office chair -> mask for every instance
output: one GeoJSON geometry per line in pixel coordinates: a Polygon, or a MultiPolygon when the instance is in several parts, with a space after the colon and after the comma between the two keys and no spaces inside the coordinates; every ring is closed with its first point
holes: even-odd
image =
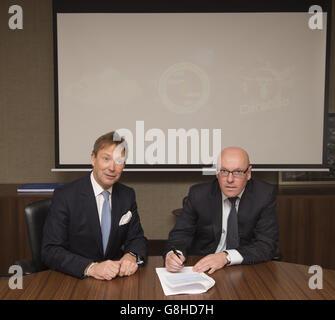
{"type": "Polygon", "coordinates": [[[283,256],[279,248],[278,246],[275,254],[272,258],[271,260],[274,261],[281,261],[283,257],[283,256]]]}
{"type": "Polygon", "coordinates": [[[21,266],[23,270],[23,275],[26,275],[45,270],[48,269],[42,264],[41,257],[41,249],[43,233],[43,229],[44,225],[51,203],[51,199],[46,199],[37,201],[26,206],[24,210],[24,214],[27,228],[32,257],[32,260],[21,260],[14,263],[21,266]]]}
{"type": "Polygon", "coordinates": [[[178,208],[173,210],[172,213],[174,215],[177,217],[180,215],[186,202],[187,198],[187,197],[186,195],[183,199],[182,204],[182,208],[178,208]]]}

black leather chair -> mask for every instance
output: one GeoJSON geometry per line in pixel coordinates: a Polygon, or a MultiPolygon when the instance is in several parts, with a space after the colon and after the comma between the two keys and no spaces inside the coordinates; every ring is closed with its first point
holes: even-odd
{"type": "Polygon", "coordinates": [[[28,234],[32,257],[32,260],[21,260],[14,263],[21,266],[23,270],[23,274],[26,275],[45,270],[48,269],[42,264],[41,257],[41,249],[43,233],[43,229],[44,225],[51,203],[51,199],[45,199],[30,204],[25,207],[24,213],[28,234]]]}
{"type": "MultiPolygon", "coordinates": [[[[180,215],[183,209],[183,208],[177,208],[179,209],[175,209],[172,211],[173,212],[171,213],[177,217],[180,215]]],[[[187,196],[186,196],[183,198],[182,205],[184,207],[185,204],[187,200],[187,196]]]]}
{"type": "Polygon", "coordinates": [[[283,258],[283,256],[279,248],[280,247],[278,247],[274,257],[271,259],[274,261],[281,261],[283,258]]]}

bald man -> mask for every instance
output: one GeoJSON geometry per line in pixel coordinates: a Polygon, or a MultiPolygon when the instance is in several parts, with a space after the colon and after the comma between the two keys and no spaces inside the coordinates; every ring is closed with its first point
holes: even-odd
{"type": "Polygon", "coordinates": [[[197,255],[204,256],[192,269],[197,272],[206,272],[210,274],[225,266],[239,264],[251,264],[271,260],[276,254],[278,241],[277,202],[275,189],[272,185],[251,178],[251,166],[249,162],[249,157],[246,151],[238,147],[230,147],[221,151],[217,161],[216,179],[212,182],[195,185],[191,187],[182,212],[170,233],[164,257],[167,270],[178,273],[183,267],[183,263],[188,255],[197,255]]]}

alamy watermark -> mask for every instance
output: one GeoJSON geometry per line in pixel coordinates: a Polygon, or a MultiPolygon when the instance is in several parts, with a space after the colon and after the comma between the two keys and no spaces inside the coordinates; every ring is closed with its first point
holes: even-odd
{"type": "Polygon", "coordinates": [[[309,274],[313,274],[313,276],[311,276],[309,280],[308,285],[311,290],[319,289],[323,289],[323,271],[321,266],[317,265],[312,265],[311,267],[310,265],[308,272],[309,274]]]}
{"type": "Polygon", "coordinates": [[[116,130],[119,135],[124,137],[127,142],[128,147],[127,154],[127,164],[140,163],[153,165],[158,164],[213,164],[216,160],[217,156],[221,150],[221,129],[202,129],[192,128],[187,130],[183,128],[175,129],[167,129],[167,134],[162,129],[156,128],[145,130],[144,121],[136,121],[135,135],[130,129],[122,128],[116,130]],[[136,150],[133,148],[136,144],[136,150]]]}
{"type": "Polygon", "coordinates": [[[23,289],[23,279],[22,281],[23,272],[22,267],[18,265],[11,265],[8,271],[9,274],[15,274],[9,278],[8,284],[9,288],[13,290],[18,289],[23,289]]]}
{"type": "Polygon", "coordinates": [[[314,5],[309,8],[309,13],[312,14],[313,14],[309,19],[308,24],[309,28],[313,30],[322,30],[323,28],[323,17],[322,13],[323,13],[321,6],[315,5],[314,5]]]}
{"type": "Polygon", "coordinates": [[[23,29],[23,11],[21,6],[17,5],[13,5],[9,7],[8,13],[13,15],[9,18],[8,25],[11,30],[19,29],[23,29]]]}

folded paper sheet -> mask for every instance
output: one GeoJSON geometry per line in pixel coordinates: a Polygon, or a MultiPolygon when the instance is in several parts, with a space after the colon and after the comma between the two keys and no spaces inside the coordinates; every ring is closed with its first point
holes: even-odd
{"type": "Polygon", "coordinates": [[[206,292],[215,284],[215,281],[210,277],[204,273],[198,273],[192,271],[192,267],[184,267],[180,272],[176,273],[172,273],[166,270],[166,268],[156,268],[156,271],[160,280],[165,296],[171,295],[184,294],[198,294],[206,292]]]}

